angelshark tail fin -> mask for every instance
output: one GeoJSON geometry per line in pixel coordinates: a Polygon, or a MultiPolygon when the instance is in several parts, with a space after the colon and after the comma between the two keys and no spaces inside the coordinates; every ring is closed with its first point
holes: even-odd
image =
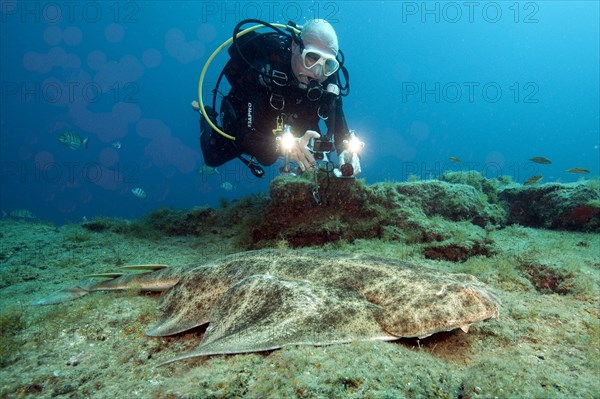
{"type": "Polygon", "coordinates": [[[86,295],[90,292],[82,287],[76,286],[56,292],[46,297],[33,302],[32,305],[37,306],[50,305],[57,304],[74,300],[86,295]]]}

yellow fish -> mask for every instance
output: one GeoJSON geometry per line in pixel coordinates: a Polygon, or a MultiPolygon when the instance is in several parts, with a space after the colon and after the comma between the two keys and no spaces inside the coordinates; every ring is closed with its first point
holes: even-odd
{"type": "Polygon", "coordinates": [[[527,185],[529,185],[537,182],[543,178],[543,176],[541,175],[535,175],[527,180],[522,184],[527,185]]]}
{"type": "Polygon", "coordinates": [[[583,168],[571,168],[573,169],[566,170],[566,172],[576,174],[587,174],[591,172],[587,169],[583,168]]]}
{"type": "Polygon", "coordinates": [[[552,163],[550,159],[543,157],[532,157],[534,158],[529,158],[529,160],[535,163],[542,164],[550,164],[552,163]]]}
{"type": "Polygon", "coordinates": [[[456,157],[451,157],[448,159],[452,162],[457,162],[455,163],[462,162],[461,159],[460,159],[456,157]]]}

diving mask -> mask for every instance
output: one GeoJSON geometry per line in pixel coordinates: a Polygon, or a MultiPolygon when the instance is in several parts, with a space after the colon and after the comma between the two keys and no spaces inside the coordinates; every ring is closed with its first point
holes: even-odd
{"type": "Polygon", "coordinates": [[[320,73],[324,76],[329,77],[337,71],[339,67],[339,63],[334,55],[328,54],[317,49],[310,49],[302,47],[301,57],[305,68],[311,70],[318,65],[320,66],[320,73]]]}

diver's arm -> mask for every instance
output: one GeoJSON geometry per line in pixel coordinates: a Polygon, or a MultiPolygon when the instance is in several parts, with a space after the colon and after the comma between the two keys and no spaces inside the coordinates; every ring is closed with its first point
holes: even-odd
{"type": "MultiPolygon", "coordinates": [[[[348,127],[343,110],[342,101],[341,96],[336,99],[335,104],[335,121],[334,140],[334,144],[336,151],[338,155],[345,149],[343,141],[349,139],[349,131],[348,127]]],[[[331,123],[328,119],[327,124],[329,130],[331,123]]]]}
{"type": "Polygon", "coordinates": [[[274,135],[270,133],[266,134],[253,129],[247,129],[239,141],[240,148],[244,154],[245,153],[255,158],[261,165],[268,166],[274,163],[280,155],[277,150],[277,144],[274,135]]]}
{"type": "Polygon", "coordinates": [[[353,152],[346,144],[351,141],[351,136],[342,108],[342,104],[341,97],[339,97],[336,102],[335,122],[334,143],[338,156],[339,164],[339,168],[334,169],[334,174],[338,177],[355,177],[361,173],[360,158],[358,152],[353,152]]]}
{"type": "Polygon", "coordinates": [[[236,140],[236,145],[240,151],[253,157],[262,165],[268,166],[274,163],[278,159],[277,143],[272,132],[274,125],[274,118],[269,115],[269,106],[264,104],[265,101],[261,95],[250,95],[246,92],[238,97],[236,109],[237,117],[231,128],[235,132],[236,140]]]}

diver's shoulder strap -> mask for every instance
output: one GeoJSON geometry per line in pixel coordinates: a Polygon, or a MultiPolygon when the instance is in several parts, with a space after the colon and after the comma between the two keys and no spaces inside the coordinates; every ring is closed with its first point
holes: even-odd
{"type": "Polygon", "coordinates": [[[244,78],[249,70],[257,68],[256,74],[263,77],[264,81],[274,80],[278,83],[282,82],[281,72],[286,62],[289,63],[289,45],[290,39],[275,33],[262,33],[250,32],[237,40],[237,46],[232,44],[228,50],[230,58],[224,68],[224,74],[232,87],[243,87],[246,82],[244,78]],[[266,65],[269,65],[269,71],[264,70],[266,65]],[[273,75],[274,71],[280,72],[275,75],[273,75]]]}

